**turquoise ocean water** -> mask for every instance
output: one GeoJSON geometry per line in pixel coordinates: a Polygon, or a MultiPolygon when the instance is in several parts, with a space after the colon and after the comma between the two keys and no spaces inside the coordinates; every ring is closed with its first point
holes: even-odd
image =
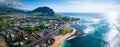
{"type": "Polygon", "coordinates": [[[62,43],[61,46],[62,47],[120,47],[120,23],[119,19],[120,21],[120,15],[119,17],[118,13],[106,13],[108,14],[104,13],[58,13],[61,15],[65,16],[69,16],[78,18],[82,19],[76,24],[71,24],[71,27],[76,28],[77,32],[78,35],[74,35],[76,36],[69,38],[62,43]],[[82,30],[82,31],[77,28],[79,26],[80,26],[82,30]],[[81,32],[85,32],[81,35],[79,35],[81,32]]]}

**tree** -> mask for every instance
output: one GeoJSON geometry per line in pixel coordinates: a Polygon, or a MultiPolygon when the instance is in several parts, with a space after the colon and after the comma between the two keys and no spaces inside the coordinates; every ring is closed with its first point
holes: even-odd
{"type": "Polygon", "coordinates": [[[54,13],[53,9],[52,9],[48,7],[44,6],[45,7],[39,7],[32,11],[30,12],[33,13],[37,14],[35,13],[40,14],[44,16],[53,16],[54,14],[54,13]]]}

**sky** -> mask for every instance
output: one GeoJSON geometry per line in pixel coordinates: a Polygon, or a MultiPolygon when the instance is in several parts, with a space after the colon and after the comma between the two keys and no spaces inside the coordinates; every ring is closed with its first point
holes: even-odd
{"type": "Polygon", "coordinates": [[[33,10],[34,9],[38,7],[47,6],[53,9],[54,9],[55,12],[119,12],[120,10],[120,0],[0,0],[0,4],[3,4],[1,3],[5,4],[9,4],[14,6],[17,5],[18,6],[19,5],[21,9],[33,10]]]}

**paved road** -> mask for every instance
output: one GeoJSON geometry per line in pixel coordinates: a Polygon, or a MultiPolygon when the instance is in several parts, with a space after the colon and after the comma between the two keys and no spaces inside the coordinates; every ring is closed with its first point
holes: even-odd
{"type": "Polygon", "coordinates": [[[60,29],[64,26],[68,24],[68,23],[64,25],[60,26],[62,27],[57,27],[59,28],[54,31],[50,33],[42,38],[41,38],[38,40],[29,44],[28,44],[23,47],[34,47],[39,44],[42,43],[48,39],[52,36],[59,32],[60,29]]]}
{"type": "Polygon", "coordinates": [[[34,47],[39,44],[44,42],[52,36],[59,32],[60,29],[64,27],[62,26],[68,25],[71,21],[71,17],[69,21],[69,22],[65,24],[60,27],[57,27],[59,28],[54,31],[50,33],[42,38],[41,38],[38,40],[29,44],[28,44],[23,47],[34,47]]]}

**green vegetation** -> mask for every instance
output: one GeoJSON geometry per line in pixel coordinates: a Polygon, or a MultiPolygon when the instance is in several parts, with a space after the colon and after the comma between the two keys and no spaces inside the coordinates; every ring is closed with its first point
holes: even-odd
{"type": "Polygon", "coordinates": [[[2,27],[7,28],[8,28],[13,21],[10,21],[10,19],[11,17],[4,15],[0,15],[0,32],[2,29],[2,27]]]}
{"type": "Polygon", "coordinates": [[[64,35],[68,33],[70,33],[74,30],[68,26],[64,26],[59,32],[57,35],[64,35]]]}
{"type": "Polygon", "coordinates": [[[69,17],[66,17],[66,16],[61,19],[63,20],[69,20],[69,17]]]}
{"type": "Polygon", "coordinates": [[[39,7],[34,10],[29,12],[30,13],[35,14],[33,15],[44,16],[54,16],[54,11],[50,8],[45,6],[43,7],[39,7]]]}
{"type": "Polygon", "coordinates": [[[39,16],[47,16],[48,14],[48,13],[36,12],[37,13],[33,13],[30,15],[39,16]]]}
{"type": "Polygon", "coordinates": [[[70,17],[63,16],[62,19],[62,20],[66,20],[66,21],[70,20],[70,18],[71,18],[71,22],[72,21],[77,21],[81,19],[79,18],[74,18],[70,17]]]}
{"type": "Polygon", "coordinates": [[[0,15],[4,15],[11,14],[20,13],[24,13],[24,11],[19,9],[17,9],[10,7],[0,6],[0,15]]]}
{"type": "Polygon", "coordinates": [[[36,31],[40,31],[38,30],[48,28],[44,25],[46,24],[42,24],[38,26],[33,26],[25,27],[21,27],[19,28],[23,30],[30,31],[32,33],[33,32],[34,33],[36,31]]]}
{"type": "Polygon", "coordinates": [[[79,18],[73,18],[70,20],[75,21],[77,21],[81,19],[79,18]]]}
{"type": "MultiPolygon", "coordinates": [[[[79,19],[69,17],[61,16],[57,14],[55,14],[53,10],[48,7],[40,7],[32,11],[28,11],[24,13],[21,10],[12,8],[1,8],[0,6],[0,36],[1,36],[4,38],[1,40],[0,41],[1,42],[5,43],[2,41],[5,41],[6,45],[6,46],[11,47],[21,47],[26,44],[28,44],[35,41],[39,38],[40,38],[44,37],[50,33],[50,34],[54,32],[51,31],[53,31],[60,28],[61,26],[66,24],[69,23],[70,19],[71,18],[71,22],[74,21],[78,20],[76,21],[80,20],[79,19]],[[40,34],[39,36],[37,35],[37,37],[33,35],[37,34],[34,32],[36,31],[36,32],[40,30],[41,30],[43,30],[38,34],[40,34]],[[23,43],[25,44],[20,44],[20,42],[23,43]]],[[[60,31],[57,35],[64,35],[68,33],[70,33],[74,30],[68,26],[64,26],[62,30],[61,28],[60,31]]],[[[52,45],[50,44],[55,42],[53,41],[55,41],[54,39],[50,39],[50,41],[51,43],[48,43],[47,43],[48,41],[46,42],[47,44],[52,45]]]]}

